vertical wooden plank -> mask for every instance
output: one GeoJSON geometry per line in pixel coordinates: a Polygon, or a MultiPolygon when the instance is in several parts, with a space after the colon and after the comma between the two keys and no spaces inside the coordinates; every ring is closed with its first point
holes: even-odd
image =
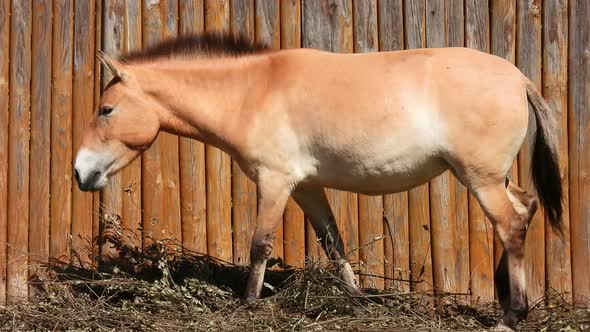
{"type": "Polygon", "coordinates": [[[255,0],[255,6],[256,12],[255,29],[256,41],[264,43],[273,48],[280,48],[281,44],[280,22],[280,4],[278,0],[271,0],[267,1],[263,0],[255,0]]]}
{"type": "Polygon", "coordinates": [[[50,251],[51,256],[61,259],[69,260],[69,248],[71,236],[71,222],[72,154],[72,97],[73,53],[73,1],[63,1],[54,4],[53,53],[53,68],[51,139],[51,202],[50,251]]]}
{"type": "MultiPolygon", "coordinates": [[[[516,44],[516,2],[509,0],[491,0],[491,9],[490,14],[491,32],[490,37],[491,49],[491,53],[501,57],[515,64],[516,44]]],[[[513,172],[511,180],[518,182],[517,172],[513,172]]]]}
{"type": "MultiPolygon", "coordinates": [[[[206,207],[206,199],[207,201],[205,178],[205,145],[198,141],[186,138],[179,138],[180,178],[182,226],[182,239],[184,247],[190,250],[206,254],[207,250],[206,207]]],[[[204,7],[203,0],[179,0],[179,35],[186,35],[202,32],[204,29],[204,7]]]]}
{"type": "MultiPolygon", "coordinates": [[[[494,300],[493,274],[494,276],[494,234],[492,225],[487,219],[475,197],[470,192],[469,197],[469,242],[472,300],[473,302],[482,301],[488,302],[494,300]]],[[[487,1],[470,0],[466,0],[465,7],[465,28],[466,46],[472,48],[487,52],[489,51],[489,9],[487,1]]]]}
{"type": "MultiPolygon", "coordinates": [[[[410,279],[410,256],[409,235],[408,192],[383,196],[384,222],[384,273],[387,278],[385,288],[392,288],[401,291],[410,291],[410,284],[405,281],[410,279]]],[[[386,51],[401,50],[404,46],[403,5],[402,0],[396,0],[392,1],[378,1],[379,43],[379,47],[380,51],[386,51]]]]}
{"type": "MultiPolygon", "coordinates": [[[[361,263],[361,276],[360,281],[362,287],[377,288],[384,288],[384,278],[372,277],[369,275],[384,276],[384,263],[383,259],[384,251],[383,240],[376,240],[383,236],[383,202],[381,196],[374,196],[358,195],[359,213],[359,255],[361,263]]],[[[358,0],[353,3],[354,23],[354,53],[371,52],[379,51],[377,1],[375,0],[358,0]]]]}
{"type": "MultiPolygon", "coordinates": [[[[206,147],[206,175],[207,197],[207,232],[208,254],[229,262],[233,261],[231,210],[231,160],[229,156],[218,149],[208,145],[206,147]]],[[[205,3],[205,30],[209,32],[230,32],[230,5],[229,0],[207,0],[205,3]]]]}
{"type": "MultiPolygon", "coordinates": [[[[141,230],[142,224],[142,196],[141,155],[129,165],[122,169],[121,173],[122,197],[122,209],[121,222],[123,229],[123,240],[129,244],[140,248],[142,245],[142,234],[141,230]]],[[[137,50],[142,48],[142,33],[141,26],[142,22],[141,9],[141,3],[138,1],[127,1],[124,8],[125,16],[123,42],[122,51],[127,52],[137,50]]]]}
{"type": "MultiPolygon", "coordinates": [[[[9,80],[10,70],[9,66],[10,52],[10,24],[2,24],[0,27],[0,304],[6,303],[6,260],[7,248],[6,244],[7,238],[8,208],[8,169],[9,151],[8,153],[9,139],[9,80]]],[[[10,18],[10,1],[4,1],[0,3],[0,22],[9,22],[10,18]]]]}
{"type": "MultiPolygon", "coordinates": [[[[283,224],[284,240],[284,260],[286,264],[293,266],[303,266],[305,255],[305,222],[304,213],[291,197],[289,199],[284,214],[283,224]]],[[[281,17],[280,22],[281,38],[281,48],[299,48],[301,45],[301,4],[299,0],[281,0],[280,5],[280,11],[281,17]]]]}
{"type": "Polygon", "coordinates": [[[483,1],[473,0],[466,0],[465,5],[465,17],[466,21],[465,28],[466,46],[470,48],[476,49],[481,51],[488,52],[489,48],[489,14],[488,10],[489,6],[487,0],[483,1]]]}
{"type": "MultiPolygon", "coordinates": [[[[281,45],[280,20],[280,7],[279,0],[255,0],[255,38],[257,42],[261,42],[274,49],[279,49],[281,45]]],[[[272,256],[278,258],[284,258],[283,226],[281,222],[276,234],[272,256]]]]}
{"type": "MultiPolygon", "coordinates": [[[[541,20],[542,8],[539,0],[532,1],[528,0],[518,0],[517,5],[517,46],[516,63],[523,73],[541,90],[541,64],[542,60],[541,51],[542,44],[541,35],[541,20]]],[[[544,295],[545,287],[545,230],[542,209],[538,210],[531,222],[527,233],[525,258],[527,263],[527,290],[529,302],[534,302],[544,295]]],[[[519,182],[521,187],[527,191],[534,192],[530,175],[532,144],[534,140],[533,133],[529,131],[519,155],[519,182]]],[[[529,121],[535,121],[531,112],[529,121]]]]}
{"type": "MultiPolygon", "coordinates": [[[[95,33],[94,29],[95,9],[95,1],[76,1],[74,15],[74,39],[73,106],[72,114],[73,120],[73,145],[76,151],[81,144],[85,129],[94,112],[94,78],[93,74],[95,57],[94,42],[95,33]]],[[[75,254],[71,261],[76,264],[81,263],[87,265],[92,262],[90,247],[92,236],[93,202],[93,194],[80,191],[75,181],[72,190],[72,248],[75,254]],[[83,261],[78,263],[78,256],[83,261]]]]}
{"type": "Polygon", "coordinates": [[[444,47],[446,27],[445,24],[445,5],[443,0],[426,0],[425,7],[426,12],[425,16],[426,22],[426,47],[431,48],[437,48],[444,47]]]}
{"type": "MultiPolygon", "coordinates": [[[[33,180],[30,184],[30,201],[35,203],[30,205],[29,218],[29,251],[31,255],[30,259],[31,263],[41,263],[46,262],[49,255],[50,190],[51,122],[51,85],[52,51],[52,1],[38,1],[33,4],[32,39],[32,56],[31,99],[31,138],[30,145],[31,155],[36,157],[31,158],[30,175],[33,180]]],[[[37,271],[37,264],[32,264],[29,270],[29,276],[33,276],[37,271]]]]}
{"type": "MultiPolygon", "coordinates": [[[[429,184],[428,183],[409,190],[409,218],[411,279],[418,284],[413,284],[412,290],[421,291],[431,291],[433,286],[433,277],[431,253],[431,233],[429,206],[429,184]]],[[[409,49],[426,47],[426,34],[425,0],[412,0],[404,2],[404,15],[406,48],[409,49]]]]}
{"type": "MultiPolygon", "coordinates": [[[[506,59],[514,64],[516,51],[516,2],[512,0],[491,0],[491,33],[490,37],[491,43],[491,53],[506,59]]],[[[503,252],[503,248],[498,237],[494,234],[495,238],[494,247],[495,265],[497,265],[503,252]]],[[[511,181],[518,184],[518,159],[516,159],[513,164],[511,172],[509,175],[511,181]]]]}
{"type": "MultiPolygon", "coordinates": [[[[257,212],[257,203],[256,186],[254,182],[248,179],[237,163],[233,160],[232,165],[232,213],[233,235],[233,263],[247,266],[250,262],[250,249],[252,238],[256,224],[257,212]]],[[[252,40],[255,40],[256,29],[255,22],[256,17],[254,0],[246,0],[244,1],[231,1],[231,30],[233,34],[245,36],[252,40]]]]}
{"type": "Polygon", "coordinates": [[[574,303],[588,305],[590,297],[590,247],[590,226],[588,222],[590,218],[590,179],[588,175],[590,171],[590,111],[590,64],[590,23],[588,19],[590,15],[590,2],[582,0],[570,0],[569,15],[570,30],[569,43],[569,110],[568,114],[570,170],[570,208],[573,280],[573,289],[574,303]]]}
{"type": "MultiPolygon", "coordinates": [[[[448,170],[438,177],[430,181],[430,195],[432,239],[433,278],[436,289],[443,292],[468,293],[470,276],[469,263],[469,237],[467,199],[467,191],[448,170]]],[[[427,0],[426,7],[426,26],[427,36],[426,41],[428,47],[463,46],[464,36],[463,1],[453,1],[427,0]]]]}
{"type": "Polygon", "coordinates": [[[464,0],[447,0],[445,3],[445,46],[450,47],[463,47],[465,42],[464,23],[465,18],[464,9],[464,0]]]}
{"type": "Polygon", "coordinates": [[[550,224],[545,224],[546,240],[547,288],[570,295],[572,290],[570,243],[569,197],[568,164],[567,154],[568,150],[567,123],[567,46],[568,36],[567,17],[568,0],[545,1],[543,19],[543,43],[544,47],[543,62],[543,95],[551,107],[552,111],[556,112],[559,133],[560,165],[564,197],[563,230],[565,235],[562,240],[551,228],[550,224]]]}
{"type": "MultiPolygon", "coordinates": [[[[158,137],[149,150],[144,153],[142,160],[142,170],[143,186],[142,204],[144,211],[144,243],[157,239],[167,239],[182,241],[180,209],[179,166],[178,137],[167,133],[160,133],[158,137]]],[[[162,40],[176,36],[178,29],[178,2],[174,0],[156,2],[147,0],[143,4],[143,46],[148,47],[162,40]]]]}
{"type": "MultiPolygon", "coordinates": [[[[342,53],[351,53],[353,49],[353,26],[352,0],[311,1],[307,0],[303,2],[302,47],[321,49],[342,53]]],[[[356,194],[331,190],[326,190],[329,201],[334,213],[344,244],[345,249],[349,254],[348,259],[353,262],[358,261],[358,198],[356,194]]],[[[311,227],[307,226],[307,254],[313,256],[321,251],[315,241],[316,237],[311,227]]],[[[321,256],[325,257],[322,252],[321,256]]]]}
{"type": "Polygon", "coordinates": [[[8,198],[7,261],[7,300],[12,301],[25,300],[28,295],[28,259],[29,199],[29,144],[30,134],[29,130],[30,112],[31,49],[32,15],[31,1],[12,1],[10,20],[11,27],[10,32],[10,89],[9,100],[10,104],[9,121],[8,175],[8,198]]]}
{"type": "MultiPolygon", "coordinates": [[[[115,58],[123,52],[125,28],[125,0],[106,0],[104,3],[104,15],[102,41],[102,51],[115,58]]],[[[103,205],[99,215],[107,224],[114,221],[122,221],[123,209],[123,176],[121,171],[109,178],[108,183],[102,191],[103,205]]],[[[101,256],[107,258],[111,258],[116,254],[112,245],[108,243],[104,243],[101,249],[101,256]]],[[[112,75],[110,71],[103,66],[102,69],[102,89],[113,79],[112,75]]]]}

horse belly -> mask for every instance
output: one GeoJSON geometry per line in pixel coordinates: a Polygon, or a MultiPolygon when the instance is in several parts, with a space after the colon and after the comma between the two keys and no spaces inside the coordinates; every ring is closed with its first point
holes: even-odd
{"type": "Polygon", "coordinates": [[[421,158],[419,154],[382,160],[378,163],[364,162],[355,163],[348,160],[339,160],[326,167],[321,167],[312,181],[324,187],[370,195],[377,195],[401,192],[416,187],[441,174],[450,167],[445,160],[437,156],[427,156],[421,158]]]}

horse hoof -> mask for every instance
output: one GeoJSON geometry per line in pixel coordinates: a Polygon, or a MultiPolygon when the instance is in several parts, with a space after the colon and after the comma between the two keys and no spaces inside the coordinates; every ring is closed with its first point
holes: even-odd
{"type": "Polygon", "coordinates": [[[244,296],[240,298],[240,302],[244,304],[251,304],[253,303],[258,299],[254,296],[244,296]]]}
{"type": "Polygon", "coordinates": [[[510,332],[514,332],[515,330],[501,322],[500,322],[491,330],[493,331],[497,331],[510,332]]]}

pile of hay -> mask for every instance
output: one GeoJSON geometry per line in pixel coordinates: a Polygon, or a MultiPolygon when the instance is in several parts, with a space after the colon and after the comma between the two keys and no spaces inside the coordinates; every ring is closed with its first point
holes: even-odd
{"type": "MultiPolygon", "coordinates": [[[[486,330],[493,326],[500,312],[496,305],[464,306],[465,299],[451,296],[431,296],[426,294],[389,292],[369,295],[365,298],[352,298],[344,293],[331,267],[325,264],[311,263],[304,269],[269,270],[265,279],[264,298],[254,304],[246,305],[239,302],[248,275],[245,268],[222,263],[209,257],[185,251],[170,250],[167,243],[157,242],[141,251],[127,246],[112,238],[121,256],[117,261],[104,264],[101,272],[52,260],[35,281],[35,301],[0,307],[0,330],[21,331],[42,330],[109,331],[248,331],[257,330],[272,331],[295,330],[313,331],[342,330],[486,330]]],[[[552,306],[537,305],[530,314],[527,323],[520,326],[524,330],[568,331],[590,329],[590,312],[586,309],[574,309],[555,296],[550,302],[552,306]]]]}

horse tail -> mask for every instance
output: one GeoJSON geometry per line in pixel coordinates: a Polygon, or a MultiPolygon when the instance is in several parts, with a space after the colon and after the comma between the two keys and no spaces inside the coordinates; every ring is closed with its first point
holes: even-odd
{"type": "Polygon", "coordinates": [[[563,193],[559,163],[558,136],[555,114],[550,108],[537,89],[534,83],[525,77],[527,97],[528,101],[532,106],[536,120],[537,130],[532,155],[532,179],[540,201],[545,208],[545,212],[552,227],[556,230],[562,233],[563,193]]]}

